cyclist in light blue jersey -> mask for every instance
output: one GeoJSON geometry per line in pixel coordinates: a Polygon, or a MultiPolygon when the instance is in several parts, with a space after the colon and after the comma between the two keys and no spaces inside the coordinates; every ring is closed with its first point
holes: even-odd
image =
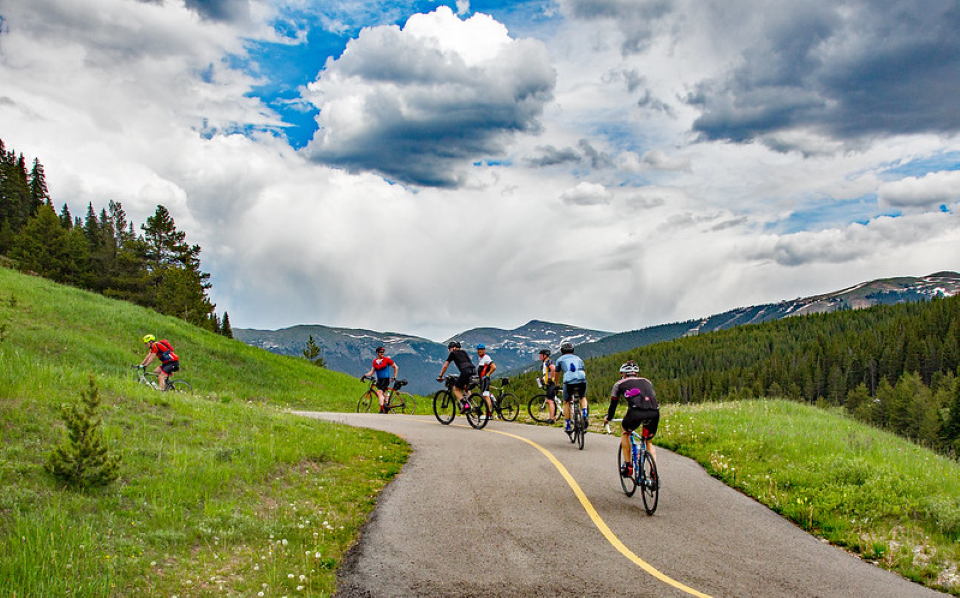
{"type": "Polygon", "coordinates": [[[588,416],[588,404],[586,392],[587,383],[584,363],[581,358],[575,355],[573,346],[570,342],[566,341],[561,344],[561,356],[555,363],[557,379],[562,373],[563,393],[563,411],[565,422],[565,430],[569,435],[573,432],[570,418],[571,400],[575,393],[580,397],[580,404],[585,422],[588,416]]]}

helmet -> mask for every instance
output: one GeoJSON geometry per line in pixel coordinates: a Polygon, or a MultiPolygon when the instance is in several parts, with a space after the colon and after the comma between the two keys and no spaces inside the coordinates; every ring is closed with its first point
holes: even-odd
{"type": "Polygon", "coordinates": [[[147,335],[143,336],[142,341],[143,343],[147,343],[152,342],[156,340],[155,336],[151,334],[145,334],[147,335]]]}
{"type": "Polygon", "coordinates": [[[476,345],[476,349],[478,350],[483,349],[485,350],[485,345],[484,343],[480,343],[476,345]]]}
{"type": "Polygon", "coordinates": [[[539,354],[548,357],[551,355],[551,351],[548,349],[541,349],[539,352],[539,354]]]}
{"type": "Polygon", "coordinates": [[[460,348],[461,346],[459,342],[457,341],[450,341],[448,344],[448,349],[460,348]]]}
{"type": "Polygon", "coordinates": [[[565,341],[560,345],[561,353],[565,354],[569,353],[573,353],[574,351],[573,345],[569,341],[565,341]]]}
{"type": "Polygon", "coordinates": [[[620,368],[620,373],[625,374],[631,375],[635,375],[639,373],[639,367],[632,361],[626,361],[620,368]]]}

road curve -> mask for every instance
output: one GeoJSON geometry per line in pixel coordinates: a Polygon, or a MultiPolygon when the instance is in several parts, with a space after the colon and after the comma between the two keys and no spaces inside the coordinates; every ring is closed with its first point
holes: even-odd
{"type": "Polygon", "coordinates": [[[618,437],[589,433],[583,452],[576,449],[559,428],[493,422],[480,432],[458,417],[451,426],[442,426],[431,416],[297,412],[305,416],[397,433],[414,447],[408,462],[382,495],[356,546],[348,553],[338,577],[338,596],[529,596],[534,595],[607,596],[617,594],[644,596],[849,596],[880,597],[943,596],[817,540],[753,500],[713,479],[695,462],[662,449],[657,452],[662,482],[659,508],[653,517],[645,516],[639,492],[631,499],[622,494],[615,467],[618,437]]]}

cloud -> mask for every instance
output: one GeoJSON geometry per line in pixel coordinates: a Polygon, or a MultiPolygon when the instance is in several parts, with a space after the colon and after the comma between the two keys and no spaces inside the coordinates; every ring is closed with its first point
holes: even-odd
{"type": "Polygon", "coordinates": [[[565,191],[561,194],[560,198],[565,204],[586,206],[597,205],[603,205],[609,203],[611,196],[610,192],[602,185],[584,181],[572,188],[565,191]]]}
{"type": "Polygon", "coordinates": [[[204,18],[216,21],[240,21],[248,19],[250,15],[249,5],[248,0],[184,0],[184,3],[187,8],[194,10],[204,18]]]}
{"type": "Polygon", "coordinates": [[[574,17],[589,20],[598,20],[611,21],[624,35],[620,51],[625,54],[639,53],[646,49],[657,31],[657,23],[672,12],[675,4],[673,0],[566,0],[563,4],[567,6],[574,17]]]}
{"type": "Polygon", "coordinates": [[[500,155],[512,134],[539,131],[539,118],[555,84],[555,74],[542,42],[510,39],[505,27],[487,15],[477,14],[462,21],[448,8],[441,7],[431,14],[411,16],[404,27],[386,26],[364,29],[337,60],[329,60],[319,78],[309,86],[306,96],[319,110],[317,133],[304,152],[314,160],[344,168],[352,172],[374,171],[399,182],[422,186],[455,187],[464,183],[464,167],[475,161],[500,155]]]}
{"type": "MultiPolygon", "coordinates": [[[[699,83],[687,102],[704,110],[692,127],[707,140],[763,141],[766,135],[804,129],[825,138],[856,144],[873,137],[908,134],[960,132],[960,105],[952,99],[960,96],[960,79],[955,75],[960,67],[960,8],[953,0],[888,0],[866,3],[836,3],[820,0],[801,3],[785,3],[756,15],[743,26],[745,35],[755,19],[762,19],[762,34],[741,52],[739,64],[725,73],[699,83]]],[[[778,149],[788,150],[781,137],[778,149]]]]}
{"type": "Polygon", "coordinates": [[[901,180],[882,184],[879,189],[878,199],[882,207],[893,209],[912,210],[920,209],[924,210],[935,209],[942,205],[948,205],[960,200],[960,171],[941,171],[929,173],[921,177],[907,177],[901,180]]]}

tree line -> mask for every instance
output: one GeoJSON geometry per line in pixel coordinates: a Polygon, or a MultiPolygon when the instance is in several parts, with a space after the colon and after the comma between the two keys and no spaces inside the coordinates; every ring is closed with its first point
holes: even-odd
{"type": "Polygon", "coordinates": [[[665,403],[690,403],[754,397],[781,397],[827,406],[843,407],[852,416],[956,456],[960,449],[960,296],[924,301],[789,318],[683,338],[590,360],[586,366],[595,393],[606,393],[619,376],[619,365],[630,358],[637,362],[643,375],[653,381],[659,398],[665,403]]]}
{"type": "Polygon", "coordinates": [[[73,216],[65,202],[58,214],[49,193],[42,164],[35,158],[29,170],[24,155],[7,149],[0,139],[0,255],[10,259],[18,268],[59,282],[135,303],[178,318],[225,336],[233,337],[228,314],[218,315],[208,296],[210,274],[200,270],[200,246],[187,243],[185,232],[177,229],[174,219],[163,205],[158,205],[155,213],[136,231],[120,203],[112,200],[98,213],[90,203],[83,218],[73,216]]]}

